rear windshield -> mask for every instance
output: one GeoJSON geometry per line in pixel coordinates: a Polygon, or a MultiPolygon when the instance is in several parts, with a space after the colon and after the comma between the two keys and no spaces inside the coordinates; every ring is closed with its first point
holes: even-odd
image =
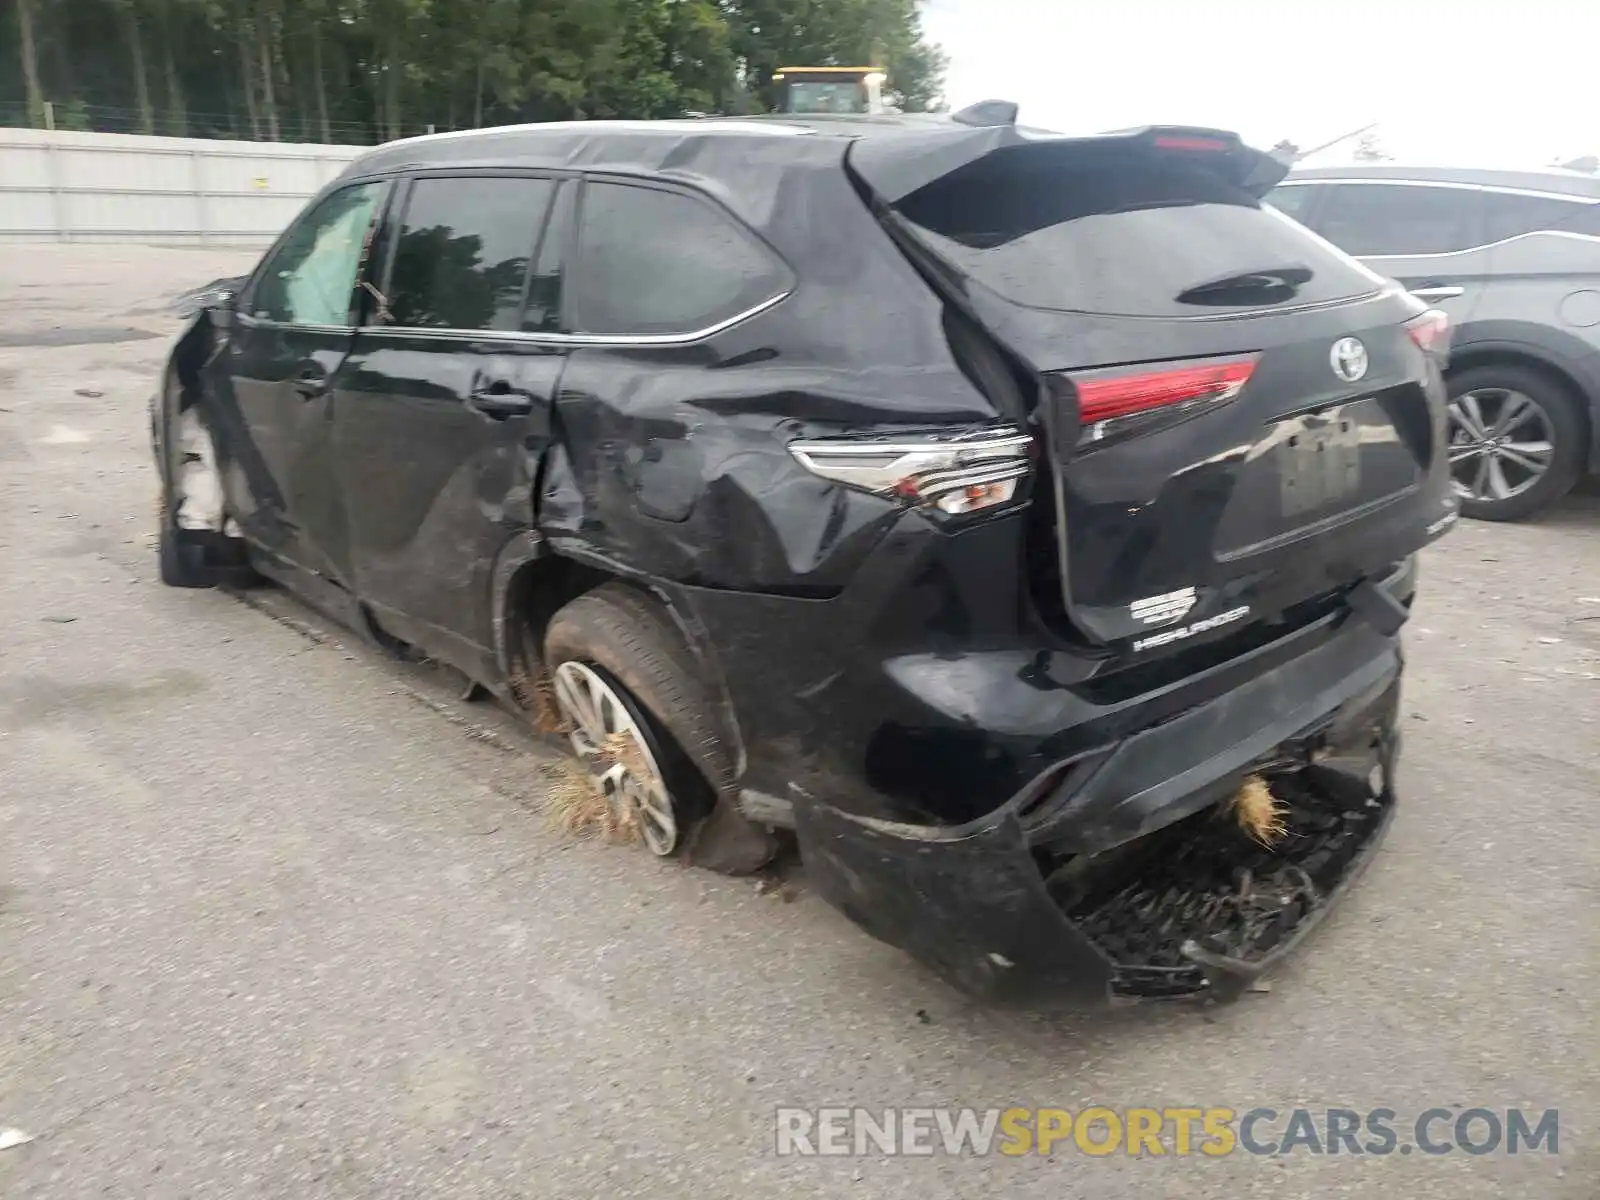
{"type": "Polygon", "coordinates": [[[896,208],[923,242],[968,277],[1014,303],[1044,309],[1138,316],[1184,316],[1322,302],[1370,294],[1383,286],[1380,277],[1213,171],[1171,155],[1076,162],[1068,156],[1001,152],[962,167],[906,197],[896,208]]]}

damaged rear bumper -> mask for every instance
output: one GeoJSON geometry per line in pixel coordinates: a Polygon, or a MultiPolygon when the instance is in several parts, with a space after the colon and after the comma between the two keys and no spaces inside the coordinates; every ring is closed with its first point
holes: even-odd
{"type": "Polygon", "coordinates": [[[794,820],[809,880],[822,896],[878,939],[904,949],[967,991],[995,1000],[1087,1004],[1149,999],[1234,998],[1296,947],[1367,865],[1394,815],[1401,660],[1398,643],[1360,627],[1260,679],[1063,769],[978,821],[959,827],[912,826],[850,814],[815,798],[795,804],[794,820]],[[1225,801],[1252,775],[1266,779],[1285,812],[1289,833],[1269,849],[1253,841],[1227,813],[1225,801]]]}

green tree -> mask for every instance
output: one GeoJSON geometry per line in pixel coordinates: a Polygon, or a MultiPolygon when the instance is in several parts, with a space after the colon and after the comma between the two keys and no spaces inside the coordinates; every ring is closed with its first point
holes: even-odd
{"type": "Polygon", "coordinates": [[[916,0],[17,0],[0,6],[0,103],[41,124],[46,102],[53,103],[57,120],[108,130],[268,139],[369,140],[398,137],[435,127],[594,117],[653,118],[693,111],[731,112],[772,105],[771,72],[783,64],[881,64],[889,71],[889,95],[911,110],[937,104],[945,59],[923,36],[916,0]]]}
{"type": "Polygon", "coordinates": [[[44,123],[44,97],[41,81],[33,12],[33,0],[17,0],[18,52],[26,90],[25,106],[29,122],[37,127],[44,123]]]}

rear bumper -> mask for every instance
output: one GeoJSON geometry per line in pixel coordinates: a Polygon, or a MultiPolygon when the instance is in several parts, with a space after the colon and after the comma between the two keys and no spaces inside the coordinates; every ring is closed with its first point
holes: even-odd
{"type": "Polygon", "coordinates": [[[1272,672],[1079,762],[1044,786],[1031,786],[992,813],[961,827],[915,826],[845,812],[820,797],[796,798],[794,821],[811,886],[869,933],[912,954],[964,989],[998,1001],[1092,1003],[1120,1000],[1194,997],[1231,998],[1288,954],[1328,911],[1368,862],[1392,819],[1401,659],[1397,641],[1353,621],[1342,635],[1272,672]],[[1254,773],[1274,779],[1274,794],[1290,799],[1289,834],[1269,852],[1250,840],[1215,807],[1254,773]]]}

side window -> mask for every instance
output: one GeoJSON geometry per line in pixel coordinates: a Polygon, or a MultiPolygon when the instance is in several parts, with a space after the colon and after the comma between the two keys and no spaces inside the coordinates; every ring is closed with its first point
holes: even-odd
{"type": "Polygon", "coordinates": [[[781,294],[789,285],[788,272],[760,242],[712,204],[681,193],[640,186],[591,181],[585,185],[580,214],[577,260],[568,273],[573,294],[576,329],[593,334],[636,335],[693,333],[743,313],[781,294]]]}
{"type": "Polygon", "coordinates": [[[1318,233],[1351,255],[1410,255],[1452,252],[1485,244],[1489,194],[1473,189],[1391,184],[1335,184],[1317,216],[1318,233]]]}
{"type": "Polygon", "coordinates": [[[279,245],[256,282],[246,306],[250,315],[259,319],[305,325],[348,326],[354,282],[370,239],[373,219],[386,185],[379,182],[346,187],[329,195],[294,225],[285,240],[279,245]]]}
{"type": "Polygon", "coordinates": [[[1503,192],[1490,192],[1490,213],[1487,241],[1497,241],[1541,230],[1569,230],[1573,232],[1595,232],[1595,205],[1577,198],[1570,200],[1503,192]]]}
{"type": "Polygon", "coordinates": [[[1568,206],[1571,211],[1555,228],[1565,232],[1600,237],[1600,202],[1584,202],[1579,204],[1568,206]]]}
{"type": "Polygon", "coordinates": [[[393,265],[387,290],[391,325],[402,327],[477,330],[517,330],[530,257],[556,184],[548,179],[486,176],[444,177],[427,176],[413,182],[395,243],[393,265]]]}
{"type": "Polygon", "coordinates": [[[1266,201],[1286,215],[1301,223],[1305,224],[1316,197],[1322,189],[1319,185],[1309,184],[1285,184],[1275,189],[1266,197],[1266,201]]]}

